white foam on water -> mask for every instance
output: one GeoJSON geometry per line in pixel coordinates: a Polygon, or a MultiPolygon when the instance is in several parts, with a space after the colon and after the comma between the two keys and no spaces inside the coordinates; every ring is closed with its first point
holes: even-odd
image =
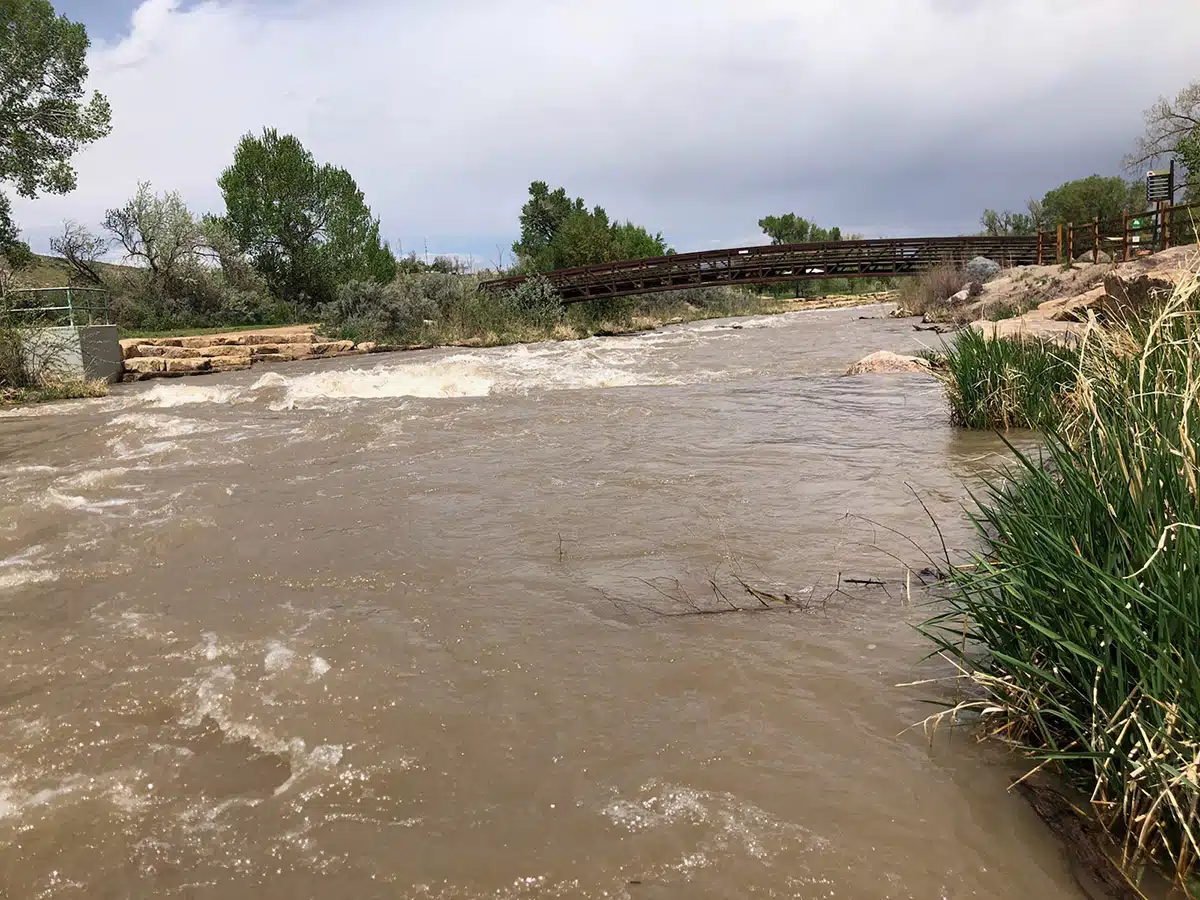
{"type": "Polygon", "coordinates": [[[22,816],[28,809],[50,805],[59,798],[79,790],[86,780],[81,776],[76,775],[67,778],[54,787],[44,788],[34,791],[20,789],[11,782],[0,782],[0,820],[22,816]]]}
{"type": "Polygon", "coordinates": [[[290,668],[296,657],[295,651],[278,641],[272,641],[267,644],[267,651],[264,658],[264,669],[270,673],[277,673],[290,668]]]}
{"type": "Polygon", "coordinates": [[[790,857],[807,850],[827,850],[830,843],[800,825],[782,820],[751,804],[741,801],[732,794],[703,791],[655,781],[642,786],[639,799],[617,799],[604,808],[603,813],[613,824],[635,834],[658,829],[684,827],[699,830],[702,836],[673,868],[679,870],[708,866],[715,858],[732,854],[744,855],[765,863],[783,854],[790,857]]]}
{"type": "Polygon", "coordinates": [[[95,514],[99,514],[115,507],[127,506],[131,502],[127,499],[117,498],[94,501],[78,496],[64,494],[53,488],[49,488],[45,493],[43,501],[46,505],[58,506],[64,509],[95,514]]]}
{"type": "Polygon", "coordinates": [[[126,476],[132,470],[124,467],[113,467],[104,469],[88,470],[72,476],[60,479],[61,486],[77,489],[90,489],[107,485],[126,476]]]}
{"type": "Polygon", "coordinates": [[[108,425],[148,432],[159,438],[169,438],[189,436],[206,430],[202,424],[193,420],[164,414],[134,412],[115,416],[108,425]]]}
{"type": "Polygon", "coordinates": [[[12,590],[27,585],[46,583],[56,581],[60,575],[54,570],[38,567],[38,563],[44,552],[43,545],[32,545],[19,553],[4,559],[0,560],[0,590],[12,590]]]}
{"type": "Polygon", "coordinates": [[[318,680],[330,671],[331,667],[326,660],[319,656],[313,656],[310,661],[310,672],[313,680],[318,680]]]}
{"type": "MultiPolygon", "coordinates": [[[[213,720],[227,739],[248,741],[260,751],[286,758],[290,766],[290,777],[273,792],[277,796],[283,794],[311,773],[336,771],[346,750],[342,744],[321,744],[310,749],[304,739],[297,737],[286,739],[250,720],[235,717],[231,711],[233,695],[240,687],[233,665],[221,665],[201,670],[183,689],[183,695],[191,693],[192,697],[184,699],[185,714],[182,718],[183,724],[196,727],[206,718],[213,720]]],[[[278,642],[271,642],[268,646],[268,658],[274,658],[277,664],[290,665],[296,653],[278,642]]]]}
{"type": "Polygon", "coordinates": [[[251,391],[278,388],[284,391],[284,400],[270,405],[274,409],[294,408],[298,404],[334,399],[444,398],[483,397],[491,393],[494,381],[473,358],[454,356],[433,364],[417,363],[318,372],[287,378],[277,373],[269,373],[253,385],[251,391]]]}
{"type": "Polygon", "coordinates": [[[159,384],[137,395],[136,401],[148,406],[160,408],[173,408],[181,406],[204,404],[223,404],[235,402],[241,395],[241,391],[236,386],[225,386],[179,383],[173,384],[159,384]]]}
{"type": "Polygon", "coordinates": [[[0,590],[12,590],[26,585],[41,584],[56,581],[59,577],[57,572],[41,569],[27,569],[10,572],[0,572],[0,590]]]}

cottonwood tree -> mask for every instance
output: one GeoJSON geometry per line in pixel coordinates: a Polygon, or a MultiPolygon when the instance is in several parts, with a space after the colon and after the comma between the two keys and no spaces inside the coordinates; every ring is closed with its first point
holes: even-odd
{"type": "Polygon", "coordinates": [[[234,162],[218,179],[227,211],[219,223],[241,252],[247,255],[274,293],[283,300],[310,308],[332,299],[337,285],[355,280],[389,283],[396,275],[396,261],[353,178],[346,170],[327,164],[319,165],[296,137],[265,128],[261,136],[246,135],[235,148],[234,162]]]}
{"type": "Polygon", "coordinates": [[[982,215],[980,221],[986,235],[995,236],[1032,235],[1037,233],[1038,225],[1033,214],[1016,213],[1011,211],[998,212],[988,208],[982,215]]]}
{"type": "MultiPolygon", "coordinates": [[[[83,87],[88,73],[86,54],[89,44],[85,27],[56,14],[49,0],[0,0],[0,184],[11,184],[19,196],[34,198],[40,193],[68,193],[77,185],[71,158],[83,146],[110,133],[110,108],[105,98],[96,92],[86,101],[83,87]]],[[[15,244],[8,200],[0,195],[0,238],[15,244]]]]}
{"type": "Polygon", "coordinates": [[[1048,225],[1071,223],[1079,224],[1093,221],[1097,217],[1103,221],[1118,220],[1125,213],[1135,214],[1145,210],[1145,190],[1141,182],[1127,182],[1119,177],[1092,176],[1067,182],[1048,192],[1042,202],[1044,218],[1048,225]]]}
{"type": "Polygon", "coordinates": [[[1134,151],[1125,158],[1129,169],[1140,170],[1160,160],[1173,158],[1186,169],[1184,182],[1189,200],[1200,200],[1200,80],[1190,84],[1178,92],[1174,98],[1161,98],[1145,112],[1146,132],[1138,141],[1134,151]]]}
{"type": "Polygon", "coordinates": [[[74,221],[66,221],[61,235],[50,240],[50,248],[52,253],[64,259],[72,269],[72,274],[83,281],[93,284],[101,284],[103,280],[99,263],[109,249],[109,240],[93,233],[85,227],[74,221]]]}
{"type": "Polygon", "coordinates": [[[139,183],[136,195],[122,207],[108,210],[104,219],[104,228],[111,233],[124,252],[124,261],[145,269],[156,286],[163,288],[188,274],[188,269],[197,263],[206,247],[203,231],[179,194],[175,192],[156,194],[148,182],[139,183]]]}
{"type": "Polygon", "coordinates": [[[842,241],[843,237],[840,227],[825,229],[806,219],[793,213],[788,213],[777,216],[768,216],[759,220],[759,226],[775,245],[795,243],[842,241]]]}
{"type": "Polygon", "coordinates": [[[604,208],[597,206],[589,210],[583,198],[571,199],[563,187],[551,191],[545,181],[531,183],[528,199],[520,213],[521,237],[512,247],[520,269],[526,272],[546,272],[558,269],[620,260],[664,256],[673,253],[661,234],[652,234],[645,228],[630,221],[612,222],[604,208]]]}

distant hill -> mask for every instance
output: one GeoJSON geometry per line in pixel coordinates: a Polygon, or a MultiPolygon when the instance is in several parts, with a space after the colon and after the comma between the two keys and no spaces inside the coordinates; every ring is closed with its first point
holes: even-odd
{"type": "MultiPolygon", "coordinates": [[[[34,262],[16,274],[14,288],[48,288],[72,286],[94,286],[78,277],[66,260],[54,256],[35,255],[34,262]]],[[[107,263],[97,263],[98,267],[104,275],[114,275],[129,267],[107,263]]]]}

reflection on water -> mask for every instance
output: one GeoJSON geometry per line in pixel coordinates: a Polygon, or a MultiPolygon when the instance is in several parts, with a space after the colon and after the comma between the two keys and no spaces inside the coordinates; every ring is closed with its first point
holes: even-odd
{"type": "Polygon", "coordinates": [[[848,364],[877,348],[912,349],[906,325],[831,311],[675,328],[648,335],[463,353],[442,351],[316,364],[122,389],[106,400],[0,414],[0,652],[0,893],[15,897],[169,896],[227,898],[841,897],[846,898],[1077,897],[1073,883],[1034,815],[1004,789],[1011,770],[967,739],[933,744],[906,727],[926,715],[925,696],[894,686],[926,674],[899,561],[927,565],[904,536],[937,547],[916,490],[958,549],[971,543],[960,509],[967,483],[998,461],[999,441],[950,430],[936,384],[917,376],[840,379],[848,364]],[[812,610],[669,617],[738,590],[735,579],[814,601],[812,610]],[[885,586],[846,587],[852,578],[883,579],[885,586]]]}

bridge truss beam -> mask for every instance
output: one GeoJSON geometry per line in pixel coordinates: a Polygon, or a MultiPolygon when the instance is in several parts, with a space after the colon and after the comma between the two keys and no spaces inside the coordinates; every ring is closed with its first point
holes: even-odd
{"type": "MultiPolygon", "coordinates": [[[[979,255],[1006,265],[1032,265],[1038,262],[1038,237],[959,237],[885,239],[763,246],[699,252],[558,270],[547,275],[567,303],[718,285],[752,285],[834,278],[882,278],[912,275],[945,262],[961,265],[979,255]]],[[[522,276],[485,282],[482,287],[488,290],[511,290],[525,280],[522,276]]]]}

